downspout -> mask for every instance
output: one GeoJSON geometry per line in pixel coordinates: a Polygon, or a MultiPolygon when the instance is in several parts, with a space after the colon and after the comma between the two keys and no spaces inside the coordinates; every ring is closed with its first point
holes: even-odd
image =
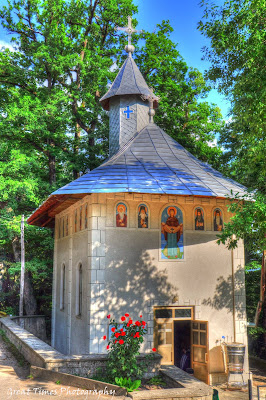
{"type": "MultiPolygon", "coordinates": [[[[232,276],[232,285],[233,303],[233,330],[234,342],[236,342],[236,321],[235,314],[236,310],[235,303],[235,282],[234,259],[234,251],[232,248],[231,253],[231,258],[232,276]]],[[[232,235],[232,239],[234,240],[235,239],[235,235],[232,235]]]]}

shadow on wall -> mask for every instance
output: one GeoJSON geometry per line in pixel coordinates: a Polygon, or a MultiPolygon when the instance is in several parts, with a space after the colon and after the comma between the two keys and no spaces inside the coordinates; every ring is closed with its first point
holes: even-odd
{"type": "MultiPolygon", "coordinates": [[[[202,304],[213,308],[216,310],[220,310],[224,308],[228,310],[228,312],[233,312],[233,303],[232,299],[233,293],[233,284],[232,275],[230,275],[225,279],[222,275],[217,279],[217,283],[214,294],[213,298],[210,297],[202,301],[202,304]]],[[[234,291],[236,303],[236,316],[240,319],[245,317],[245,310],[246,306],[245,295],[245,281],[244,270],[237,270],[234,275],[234,291]]]]}
{"type": "Polygon", "coordinates": [[[145,312],[144,306],[151,305],[150,301],[154,300],[163,302],[172,303],[173,298],[178,295],[178,288],[171,284],[169,278],[169,273],[166,269],[160,270],[153,263],[152,257],[146,251],[142,251],[141,255],[134,260],[131,258],[126,258],[122,260],[114,262],[106,269],[106,284],[105,288],[106,304],[110,304],[110,309],[113,313],[117,314],[116,317],[120,317],[121,312],[126,311],[136,316],[141,312],[145,312]]]}

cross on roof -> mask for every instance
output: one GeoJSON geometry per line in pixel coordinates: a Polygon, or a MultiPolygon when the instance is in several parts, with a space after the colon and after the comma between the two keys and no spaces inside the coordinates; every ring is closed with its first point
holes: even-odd
{"type": "Polygon", "coordinates": [[[138,31],[132,27],[132,20],[131,16],[128,16],[128,26],[126,27],[118,27],[115,29],[127,32],[128,36],[128,46],[132,45],[131,44],[131,42],[132,34],[137,32],[141,32],[143,31],[138,31]]]}

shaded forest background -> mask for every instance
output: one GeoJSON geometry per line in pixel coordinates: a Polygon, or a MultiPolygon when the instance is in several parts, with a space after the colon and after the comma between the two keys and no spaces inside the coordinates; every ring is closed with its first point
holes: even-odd
{"type": "MultiPolygon", "coordinates": [[[[18,314],[20,263],[20,225],[21,215],[29,216],[51,192],[99,165],[108,155],[108,114],[101,108],[99,100],[115,77],[126,56],[123,50],[127,38],[116,31],[115,27],[127,25],[127,15],[133,15],[138,11],[132,0],[92,0],[88,2],[72,0],[10,0],[9,5],[0,10],[0,19],[3,27],[12,37],[13,48],[2,49],[0,56],[0,247],[1,276],[0,309],[10,314],[18,314]]],[[[263,114],[265,96],[263,34],[263,2],[259,0],[244,1],[236,0],[217,6],[206,1],[201,2],[203,16],[197,28],[212,41],[210,48],[203,49],[203,54],[213,65],[204,75],[192,66],[188,66],[170,36],[172,28],[168,21],[161,21],[154,32],[143,32],[133,37],[135,48],[134,58],[148,84],[161,99],[154,121],[199,159],[210,164],[225,175],[243,184],[252,192],[257,202],[238,202],[233,205],[236,216],[225,228],[220,240],[232,248],[236,246],[238,238],[244,238],[246,246],[246,278],[248,319],[253,321],[260,294],[260,268],[265,242],[265,174],[265,142],[263,114]],[[217,105],[208,103],[205,98],[213,86],[226,95],[231,102],[231,118],[225,122],[217,105]]],[[[26,265],[25,288],[25,313],[50,315],[51,305],[53,231],[44,227],[25,226],[26,265]]],[[[260,314],[260,327],[252,330],[264,348],[260,356],[266,355],[266,306],[260,314]]]]}

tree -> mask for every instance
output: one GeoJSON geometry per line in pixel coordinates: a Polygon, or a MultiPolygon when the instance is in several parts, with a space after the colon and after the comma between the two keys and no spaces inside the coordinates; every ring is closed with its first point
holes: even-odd
{"type": "Polygon", "coordinates": [[[213,3],[208,0],[202,0],[201,4],[204,9],[204,15],[198,26],[200,31],[211,40],[211,47],[204,47],[204,57],[213,64],[207,74],[208,78],[216,84],[219,90],[225,94],[231,101],[231,119],[221,136],[220,142],[226,150],[223,160],[228,172],[236,179],[249,187],[265,192],[266,171],[265,152],[266,148],[265,139],[265,124],[264,120],[265,108],[265,74],[264,70],[265,60],[265,23],[264,19],[265,11],[265,4],[263,0],[241,0],[225,1],[222,5],[213,3]]]}
{"type": "Polygon", "coordinates": [[[253,190],[253,199],[236,199],[228,209],[236,214],[226,226],[217,243],[227,243],[229,248],[236,248],[239,237],[244,239],[249,253],[247,258],[254,263],[258,258],[262,258],[261,283],[261,295],[257,289],[257,299],[260,300],[256,316],[256,321],[264,301],[262,324],[264,331],[264,343],[266,355],[266,325],[265,262],[266,254],[265,227],[266,204],[265,195],[266,170],[265,155],[266,145],[264,129],[265,89],[264,67],[265,53],[264,47],[265,43],[264,23],[265,5],[262,0],[240,0],[226,1],[221,5],[211,3],[207,0],[203,0],[201,4],[204,8],[203,20],[199,22],[199,30],[212,41],[210,48],[204,47],[204,56],[213,64],[206,76],[215,83],[220,91],[224,93],[231,101],[231,119],[221,134],[220,142],[226,150],[221,158],[224,173],[253,190]]]}
{"type": "Polygon", "coordinates": [[[186,63],[177,49],[177,45],[170,40],[170,34],[173,30],[168,20],[157,25],[157,31],[152,33],[145,32],[139,37],[145,40],[144,44],[141,48],[137,48],[136,57],[136,61],[148,84],[154,88],[155,94],[159,96],[160,100],[158,109],[155,116],[155,122],[196,157],[205,162],[212,164],[215,168],[219,168],[219,160],[222,153],[221,149],[217,146],[211,144],[214,140],[216,134],[222,131],[224,124],[220,110],[216,105],[203,101],[207,96],[210,88],[206,83],[201,73],[195,68],[190,68],[186,63]]]}
{"type": "MultiPolygon", "coordinates": [[[[44,0],[10,0],[7,7],[0,9],[1,22],[6,31],[13,36],[14,52],[7,49],[0,53],[0,190],[0,239],[2,246],[2,254],[9,269],[10,276],[15,282],[19,269],[19,222],[22,214],[29,214],[55,189],[67,183],[89,169],[97,167],[108,154],[108,116],[99,103],[99,99],[108,89],[108,83],[114,80],[117,71],[110,67],[115,64],[120,67],[126,56],[123,50],[127,37],[116,32],[115,27],[126,25],[128,15],[134,14],[137,8],[131,0],[94,0],[86,1],[44,0]]],[[[172,29],[168,22],[163,22],[153,34],[146,32],[141,35],[144,40],[144,46],[137,49],[136,60],[149,83],[162,98],[156,120],[160,126],[203,161],[208,161],[217,167],[221,149],[209,144],[223,125],[221,115],[217,107],[201,100],[208,92],[209,88],[198,71],[187,66],[169,36],[172,29]]],[[[37,307],[41,307],[40,296],[47,296],[51,287],[52,247],[53,234],[44,228],[27,227],[25,232],[26,242],[26,268],[35,289],[37,307]]]]}

